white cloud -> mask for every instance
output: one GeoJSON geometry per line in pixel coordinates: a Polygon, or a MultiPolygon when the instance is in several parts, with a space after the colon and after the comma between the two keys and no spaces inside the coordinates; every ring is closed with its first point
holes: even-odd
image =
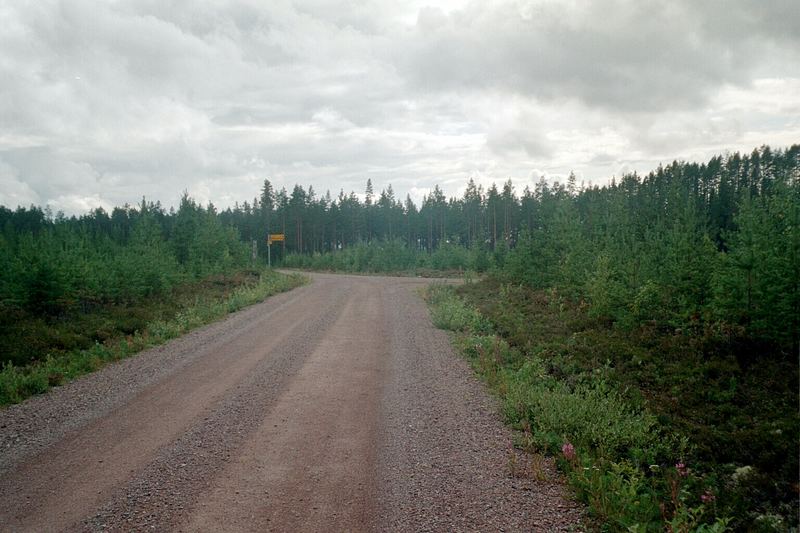
{"type": "Polygon", "coordinates": [[[449,194],[460,194],[469,176],[486,185],[512,178],[518,191],[544,174],[553,180],[572,171],[598,184],[623,169],[644,171],[673,158],[702,158],[727,150],[747,150],[764,143],[782,146],[800,140],[800,37],[792,23],[799,6],[795,1],[673,2],[519,0],[426,2],[296,0],[197,3],[148,0],[107,3],[46,0],[30,4],[6,3],[0,10],[0,186],[0,204],[42,203],[73,213],[147,198],[175,205],[183,191],[221,207],[256,197],[261,181],[269,176],[276,186],[313,185],[317,192],[362,191],[369,177],[378,192],[391,183],[399,199],[409,194],[417,201],[437,183],[449,194]]]}
{"type": "Polygon", "coordinates": [[[18,206],[26,207],[30,205],[40,204],[41,200],[39,196],[28,184],[21,180],[16,169],[0,160],[0,205],[8,206],[14,208],[18,206]]]}
{"type": "Polygon", "coordinates": [[[57,197],[52,199],[47,202],[47,206],[55,213],[61,212],[68,213],[86,213],[100,207],[109,212],[114,206],[98,194],[94,194],[87,196],[83,196],[75,194],[68,194],[66,195],[57,197]]]}

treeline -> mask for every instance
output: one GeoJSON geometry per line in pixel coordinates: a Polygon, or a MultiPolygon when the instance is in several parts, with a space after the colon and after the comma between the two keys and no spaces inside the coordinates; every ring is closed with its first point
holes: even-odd
{"type": "Polygon", "coordinates": [[[645,209],[654,210],[679,188],[684,198],[691,198],[698,211],[706,220],[711,237],[720,245],[723,230],[732,228],[734,216],[746,193],[755,197],[768,194],[774,184],[786,179],[783,174],[796,168],[798,147],[775,151],[765,146],[747,155],[716,156],[704,164],[676,162],[642,177],[635,174],[624,176],[617,182],[605,187],[578,185],[573,174],[563,183],[550,185],[542,178],[535,186],[516,191],[510,180],[498,187],[494,184],[487,189],[470,180],[462,197],[447,199],[437,184],[418,208],[408,195],[403,202],[396,198],[391,185],[376,194],[371,180],[367,180],[363,201],[353,192],[340,191],[334,198],[329,192],[319,196],[312,186],[306,190],[300,185],[278,191],[266,180],[259,197],[221,212],[224,221],[239,228],[245,239],[263,240],[267,232],[287,234],[286,252],[311,253],[337,250],[352,244],[400,238],[410,246],[431,251],[444,242],[469,246],[480,244],[492,250],[503,244],[513,246],[523,229],[539,227],[547,215],[545,203],[552,197],[572,196],[581,207],[598,202],[592,198],[603,191],[607,194],[617,191],[640,200],[647,195],[648,205],[629,205],[640,216],[645,209]]]}
{"type": "Polygon", "coordinates": [[[798,343],[800,234],[797,230],[800,205],[800,145],[780,151],[765,146],[747,155],[716,156],[704,164],[675,162],[644,175],[628,174],[603,187],[578,185],[573,174],[564,184],[541,181],[517,194],[510,182],[484,190],[470,180],[463,197],[446,199],[438,186],[424,199],[419,210],[408,197],[403,205],[395,199],[391,186],[375,197],[369,180],[363,203],[354,193],[319,197],[297,185],[290,196],[284,189],[276,194],[267,180],[260,199],[224,212],[222,217],[256,239],[266,226],[287,234],[286,250],[305,254],[286,257],[291,266],[369,271],[410,269],[430,266],[432,257],[449,268],[493,269],[498,276],[538,288],[555,288],[591,304],[591,313],[625,325],[649,321],[672,327],[704,327],[711,324],[786,345],[798,343]],[[468,251],[456,252],[453,245],[464,246],[468,251]]]}
{"type": "Polygon", "coordinates": [[[355,244],[334,252],[307,254],[291,253],[282,260],[283,267],[313,270],[325,270],[343,272],[360,272],[438,275],[459,275],[465,271],[486,272],[494,263],[493,255],[485,247],[475,246],[468,248],[460,245],[443,243],[430,252],[407,246],[404,240],[397,239],[355,244]]]}
{"type": "Polygon", "coordinates": [[[56,317],[71,311],[88,311],[99,305],[132,303],[144,298],[166,293],[176,284],[223,272],[248,264],[250,248],[241,241],[235,228],[225,225],[212,205],[203,208],[185,194],[177,211],[166,211],[160,204],[144,201],[138,206],[117,207],[110,214],[99,208],[84,216],[67,218],[60,214],[54,217],[39,207],[11,209],[0,207],[0,306],[6,315],[21,310],[37,316],[56,317]]]}
{"type": "Polygon", "coordinates": [[[537,288],[555,288],[589,302],[591,313],[624,324],[650,322],[675,328],[723,327],[736,336],[742,333],[797,349],[800,311],[800,230],[800,145],[773,152],[767,146],[747,156],[716,157],[704,165],[674,163],[643,176],[629,175],[607,187],[586,189],[573,194],[568,187],[543,189],[535,197],[536,212],[503,262],[501,275],[537,288]]]}
{"type": "Polygon", "coordinates": [[[193,279],[247,264],[251,241],[257,241],[260,257],[266,260],[266,234],[285,233],[286,242],[273,248],[273,258],[295,265],[344,270],[398,270],[415,268],[493,270],[500,276],[538,288],[555,288],[589,303],[594,314],[622,323],[653,321],[675,327],[720,324],[784,344],[798,341],[798,212],[800,184],[800,145],[778,150],[765,146],[747,155],[718,156],[703,164],[675,162],[643,176],[631,173],[603,187],[579,185],[572,174],[564,184],[541,181],[518,192],[510,182],[484,189],[470,180],[462,197],[448,199],[437,185],[418,207],[409,197],[399,202],[390,186],[376,194],[368,179],[363,201],[354,192],[318,195],[312,187],[275,190],[267,179],[257,198],[218,213],[212,204],[203,208],[185,194],[177,210],[167,210],[157,203],[119,207],[108,213],[99,209],[80,217],[51,216],[38,207],[0,210],[0,304],[55,316],[66,307],[85,307],[108,301],[123,302],[167,291],[180,280],[193,279]]]}

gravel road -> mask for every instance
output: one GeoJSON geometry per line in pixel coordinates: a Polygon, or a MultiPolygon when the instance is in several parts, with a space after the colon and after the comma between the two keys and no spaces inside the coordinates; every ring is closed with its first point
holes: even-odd
{"type": "Polygon", "coordinates": [[[550,462],[533,468],[538,475],[511,475],[510,433],[499,420],[496,406],[463,360],[453,353],[446,334],[434,328],[417,290],[431,280],[314,274],[313,283],[255,305],[176,340],[0,412],[0,531],[579,531],[582,510],[569,499],[550,462]]]}

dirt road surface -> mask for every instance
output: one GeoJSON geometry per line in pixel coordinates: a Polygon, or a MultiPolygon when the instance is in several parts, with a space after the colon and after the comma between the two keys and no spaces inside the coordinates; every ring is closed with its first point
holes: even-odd
{"type": "Polygon", "coordinates": [[[447,335],[431,326],[427,310],[417,291],[430,280],[314,274],[312,284],[274,297],[171,342],[0,412],[0,531],[550,531],[579,529],[580,509],[569,501],[550,464],[543,465],[545,481],[510,474],[510,435],[500,422],[496,406],[467,366],[451,349],[447,335]]]}

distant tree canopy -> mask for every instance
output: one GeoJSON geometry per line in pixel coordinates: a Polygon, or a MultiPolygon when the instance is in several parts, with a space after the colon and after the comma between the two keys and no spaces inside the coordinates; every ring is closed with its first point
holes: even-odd
{"type": "MultiPolygon", "coordinates": [[[[437,263],[482,270],[493,266],[496,275],[539,288],[555,288],[590,303],[592,313],[623,325],[649,321],[674,327],[689,327],[707,324],[744,329],[752,335],[798,346],[799,278],[800,145],[782,151],[765,146],[747,155],[716,156],[704,164],[675,162],[644,175],[627,174],[605,186],[580,187],[572,173],[564,184],[542,180],[518,194],[510,181],[485,190],[470,179],[462,198],[446,198],[438,185],[426,196],[418,210],[408,197],[404,204],[396,200],[390,186],[373,202],[373,183],[368,181],[364,203],[352,193],[331,200],[329,193],[320,198],[296,185],[290,200],[284,190],[278,193],[271,211],[272,231],[287,233],[286,251],[318,256],[317,260],[290,257],[291,264],[315,267],[372,270],[391,264],[396,269],[433,264],[417,252],[434,253],[445,244],[462,246],[490,254],[436,253],[437,263]],[[413,252],[398,251],[397,239],[413,252]],[[357,249],[343,254],[338,252],[358,244],[357,249]]],[[[222,213],[223,218],[247,236],[263,236],[263,226],[255,223],[259,206],[243,205],[222,213]]]]}
{"type": "MultiPolygon", "coordinates": [[[[182,279],[193,279],[248,264],[250,240],[257,241],[259,254],[265,259],[267,233],[285,233],[286,241],[271,251],[278,261],[289,254],[336,254],[348,248],[381,245],[380,264],[395,264],[388,256],[402,254],[407,265],[418,263],[419,254],[433,254],[445,245],[452,253],[438,253],[432,264],[494,270],[509,280],[543,288],[556,288],[588,302],[595,314],[623,324],[648,320],[680,326],[716,322],[776,341],[798,343],[798,213],[800,198],[800,144],[782,151],[765,146],[747,155],[716,156],[704,164],[675,162],[644,175],[627,174],[605,186],[580,187],[572,174],[563,185],[542,180],[518,193],[510,181],[485,189],[470,179],[462,198],[447,198],[437,184],[417,207],[408,196],[400,202],[390,185],[376,195],[372,181],[367,180],[363,202],[354,192],[318,195],[313,187],[275,190],[268,179],[254,199],[218,213],[212,204],[203,208],[185,194],[177,211],[167,211],[156,202],[115,208],[110,214],[100,209],[80,217],[54,216],[37,207],[0,210],[0,303],[52,314],[65,305],[96,300],[125,301],[166,290],[182,279]],[[453,252],[460,245],[475,253],[453,252]]],[[[365,252],[358,252],[349,264],[364,264],[365,252]]]]}
{"type": "Polygon", "coordinates": [[[141,205],[115,208],[110,215],[101,208],[79,218],[52,217],[38,207],[22,208],[12,211],[0,206],[0,305],[23,308],[38,314],[55,315],[65,310],[107,302],[128,302],[167,291],[179,281],[195,279],[246,265],[249,257],[248,248],[233,227],[223,225],[213,206],[201,207],[185,194],[177,211],[166,212],[159,204],[142,201],[141,205]]]}
{"type": "Polygon", "coordinates": [[[734,218],[745,199],[772,195],[775,188],[793,187],[792,178],[797,172],[798,144],[784,150],[773,150],[767,145],[747,155],[716,156],[704,164],[675,162],[643,176],[627,174],[605,186],[579,186],[573,173],[564,184],[550,184],[542,178],[533,186],[517,192],[509,179],[500,189],[494,184],[486,190],[471,179],[462,198],[447,198],[437,184],[417,207],[409,197],[400,202],[390,185],[379,193],[376,200],[372,180],[367,180],[363,202],[354,192],[318,195],[314,188],[295,185],[290,194],[285,188],[276,192],[268,179],[254,201],[237,204],[219,214],[226,223],[240,229],[243,238],[264,241],[267,231],[287,234],[286,251],[296,253],[333,251],[352,244],[400,238],[410,246],[432,251],[442,242],[467,246],[482,245],[494,251],[500,243],[513,248],[524,230],[543,229],[560,208],[562,217],[570,216],[562,200],[572,198],[571,205],[581,224],[596,228],[610,209],[622,207],[629,218],[670,218],[680,210],[692,209],[717,248],[724,249],[724,233],[735,227],[734,218]]]}

